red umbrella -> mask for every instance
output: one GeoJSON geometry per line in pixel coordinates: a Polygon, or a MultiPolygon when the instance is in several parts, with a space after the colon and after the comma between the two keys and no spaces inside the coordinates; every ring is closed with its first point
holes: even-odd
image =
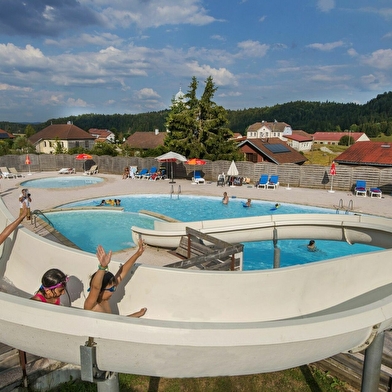
{"type": "Polygon", "coordinates": [[[85,171],[85,162],[86,160],[94,158],[90,155],[85,153],[80,153],[82,154],[78,154],[75,159],[78,160],[82,160],[84,161],[83,164],[83,171],[85,171]]]}
{"type": "MultiPolygon", "coordinates": [[[[194,158],[187,160],[185,163],[185,164],[197,166],[195,165],[202,165],[206,164],[206,161],[203,160],[198,158],[194,158]]],[[[195,176],[195,168],[194,170],[194,178],[195,176]]]]}
{"type": "Polygon", "coordinates": [[[29,175],[31,174],[30,170],[30,166],[31,162],[28,154],[26,155],[25,164],[28,165],[29,165],[29,175]]]}
{"type": "Polygon", "coordinates": [[[332,191],[333,183],[333,178],[336,174],[336,169],[335,162],[332,162],[330,169],[330,173],[329,173],[331,176],[331,187],[329,191],[330,193],[334,193],[333,189],[332,191]]]}

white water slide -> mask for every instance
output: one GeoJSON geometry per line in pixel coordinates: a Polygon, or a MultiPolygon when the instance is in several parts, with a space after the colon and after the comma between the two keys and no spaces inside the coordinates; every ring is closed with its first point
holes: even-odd
{"type": "MultiPolygon", "coordinates": [[[[98,369],[126,373],[167,377],[192,377],[249,374],[276,371],[320,360],[342,352],[361,350],[369,345],[377,334],[392,327],[392,249],[311,264],[273,270],[241,272],[220,272],[185,270],[138,265],[126,286],[120,286],[113,298],[112,308],[124,316],[146,306],[149,310],[141,320],[118,315],[100,314],[82,309],[90,274],[96,270],[97,261],[94,255],[64,247],[36,235],[24,228],[20,228],[1,246],[0,273],[2,280],[0,296],[0,341],[16,348],[41,356],[75,364],[81,364],[80,348],[91,336],[95,342],[98,369]],[[63,306],[55,306],[27,299],[38,289],[41,276],[48,268],[58,267],[70,275],[69,298],[62,298],[63,306]]],[[[373,244],[387,248],[391,246],[392,226],[389,219],[359,216],[310,215],[265,217],[269,222],[259,227],[250,218],[246,235],[257,231],[269,238],[310,238],[328,238],[373,244]]],[[[0,200],[0,229],[14,219],[0,200]]],[[[238,232],[235,241],[240,240],[245,223],[233,229],[227,221],[225,231],[222,224],[216,232],[238,232]]],[[[121,264],[114,260],[109,267],[114,273],[121,264]]],[[[141,261],[148,263],[144,255],[141,261]]]]}

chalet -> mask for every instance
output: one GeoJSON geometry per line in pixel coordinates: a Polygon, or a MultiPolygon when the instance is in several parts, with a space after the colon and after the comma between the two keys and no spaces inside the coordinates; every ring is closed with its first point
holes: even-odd
{"type": "Polygon", "coordinates": [[[279,122],[275,120],[274,122],[270,122],[264,121],[255,123],[249,126],[247,130],[247,139],[263,139],[275,137],[280,138],[287,136],[292,134],[292,130],[291,126],[283,122],[279,122]]]}
{"type": "Polygon", "coordinates": [[[115,134],[112,132],[106,129],[102,129],[90,128],[88,131],[88,133],[95,137],[96,140],[94,141],[104,142],[115,143],[115,134]]]}
{"type": "Polygon", "coordinates": [[[297,151],[302,151],[304,152],[309,151],[312,149],[313,141],[313,136],[301,130],[293,130],[292,134],[290,135],[286,135],[286,136],[282,138],[287,144],[297,151]]]}
{"type": "Polygon", "coordinates": [[[0,138],[1,140],[8,139],[13,139],[14,137],[14,135],[5,131],[6,130],[0,129],[0,138]]]}
{"type": "Polygon", "coordinates": [[[134,149],[144,150],[156,148],[164,145],[164,139],[167,133],[160,133],[157,129],[153,132],[136,132],[127,138],[125,142],[129,146],[134,149]]]}
{"type": "Polygon", "coordinates": [[[255,163],[262,162],[269,162],[277,164],[292,163],[302,165],[307,159],[302,154],[295,150],[277,137],[263,140],[259,139],[248,139],[238,144],[239,149],[244,153],[247,161],[255,163]]]}
{"type": "Polygon", "coordinates": [[[51,154],[55,152],[57,143],[58,141],[65,150],[77,147],[82,147],[88,150],[93,148],[95,138],[87,132],[69,122],[66,124],[53,124],[47,127],[33,135],[28,140],[35,146],[37,153],[42,153],[51,154]]]}
{"type": "Polygon", "coordinates": [[[335,158],[335,162],[341,165],[370,166],[379,167],[392,167],[392,143],[367,141],[359,143],[355,143],[342,153],[335,158]]]}
{"type": "Polygon", "coordinates": [[[348,136],[352,138],[354,142],[370,141],[366,134],[362,132],[316,132],[313,136],[313,144],[317,144],[338,145],[340,140],[344,136],[348,136]]]}

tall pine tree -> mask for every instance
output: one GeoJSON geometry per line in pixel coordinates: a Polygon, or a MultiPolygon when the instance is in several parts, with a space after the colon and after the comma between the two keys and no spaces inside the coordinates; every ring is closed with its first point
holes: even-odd
{"type": "Polygon", "coordinates": [[[169,132],[165,140],[165,144],[168,148],[189,158],[200,158],[212,160],[242,160],[242,155],[238,150],[234,141],[229,140],[233,135],[230,129],[226,128],[228,123],[226,110],[222,106],[218,106],[213,100],[214,95],[217,89],[210,75],[205,82],[205,88],[200,100],[196,95],[198,84],[196,77],[193,77],[188,90],[183,100],[172,100],[171,110],[166,121],[166,126],[169,132]]]}

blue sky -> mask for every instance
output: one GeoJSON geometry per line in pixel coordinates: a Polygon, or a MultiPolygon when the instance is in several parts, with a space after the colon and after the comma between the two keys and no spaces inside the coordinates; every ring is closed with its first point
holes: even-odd
{"type": "Polygon", "coordinates": [[[0,27],[0,121],[20,121],[33,122],[86,113],[118,114],[132,114],[167,109],[180,87],[186,92],[193,75],[199,80],[198,97],[203,93],[205,79],[211,75],[218,88],[214,101],[227,109],[238,109],[269,106],[297,100],[365,103],[379,94],[392,89],[392,4],[390,0],[182,0],[1,0],[0,27]]]}

